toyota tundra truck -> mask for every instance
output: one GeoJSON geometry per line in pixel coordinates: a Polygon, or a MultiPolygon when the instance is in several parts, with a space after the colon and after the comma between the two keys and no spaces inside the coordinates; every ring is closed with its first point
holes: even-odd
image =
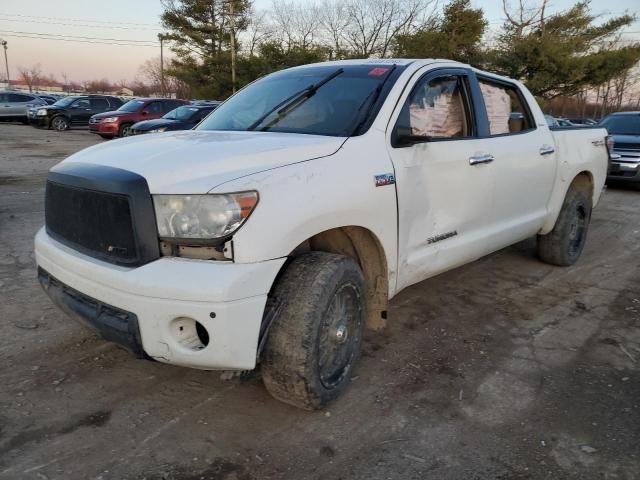
{"type": "Polygon", "coordinates": [[[349,384],[361,349],[364,328],[379,329],[385,326],[388,301],[406,287],[536,235],[538,256],[543,262],[564,267],[574,264],[583,252],[592,211],[601,196],[608,166],[607,132],[600,127],[551,131],[532,94],[519,82],[451,61],[374,59],[327,62],[283,70],[257,80],[228,99],[193,130],[134,137],[81,150],[51,169],[46,186],[45,225],[34,238],[39,280],[47,294],[66,313],[138,357],[197,369],[252,370],[259,366],[265,386],[275,398],[301,408],[317,409],[339,396],[349,384]]]}

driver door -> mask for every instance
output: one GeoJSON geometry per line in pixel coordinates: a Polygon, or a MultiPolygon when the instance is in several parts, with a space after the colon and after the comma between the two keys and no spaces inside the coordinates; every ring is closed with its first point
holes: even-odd
{"type": "Polygon", "coordinates": [[[492,249],[488,240],[494,227],[491,223],[493,168],[491,156],[485,151],[486,139],[479,139],[475,113],[480,107],[475,76],[471,70],[459,68],[436,69],[432,67],[407,86],[390,122],[389,149],[395,172],[399,216],[398,289],[478,258],[492,249]]]}
{"type": "Polygon", "coordinates": [[[93,113],[91,107],[89,99],[85,98],[81,98],[73,102],[70,108],[70,112],[71,120],[72,124],[87,124],[89,120],[93,113]]]}

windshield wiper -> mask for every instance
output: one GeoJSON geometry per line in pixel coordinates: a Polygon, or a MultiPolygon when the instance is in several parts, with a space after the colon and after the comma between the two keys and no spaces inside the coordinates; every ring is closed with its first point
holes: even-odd
{"type": "Polygon", "coordinates": [[[354,136],[367,121],[373,107],[377,101],[380,94],[387,80],[396,67],[394,63],[382,81],[380,82],[374,90],[372,90],[362,103],[358,109],[359,112],[369,101],[368,107],[360,122],[358,122],[350,134],[350,136],[354,136]]]}
{"type": "Polygon", "coordinates": [[[287,113],[303,103],[309,98],[315,94],[318,89],[345,71],[342,67],[314,84],[313,84],[285,99],[264,114],[247,128],[247,130],[254,130],[266,120],[270,116],[277,111],[277,120],[279,120],[287,113]]]}

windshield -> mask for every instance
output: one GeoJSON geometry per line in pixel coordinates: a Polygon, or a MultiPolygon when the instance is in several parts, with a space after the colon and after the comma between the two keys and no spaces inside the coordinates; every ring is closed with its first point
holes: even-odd
{"type": "Polygon", "coordinates": [[[337,136],[351,136],[368,108],[367,104],[373,102],[377,87],[381,85],[389,75],[392,69],[392,65],[358,65],[344,67],[340,69],[334,66],[309,67],[282,71],[260,79],[237,93],[211,113],[196,129],[201,130],[227,130],[238,131],[249,130],[337,136]],[[288,100],[294,98],[313,85],[319,86],[316,91],[287,106],[288,100]]]}
{"type": "Polygon", "coordinates": [[[72,102],[81,97],[75,96],[70,96],[61,99],[57,101],[53,104],[54,106],[65,107],[71,104],[72,102]]]}
{"type": "Polygon", "coordinates": [[[177,120],[188,120],[200,110],[198,108],[185,106],[181,106],[171,111],[162,117],[166,119],[177,120]]]}
{"type": "Polygon", "coordinates": [[[127,112],[134,112],[138,110],[145,102],[141,100],[131,100],[124,104],[116,110],[118,111],[127,112]]]}
{"type": "Polygon", "coordinates": [[[600,125],[608,130],[609,134],[628,135],[640,135],[640,115],[616,115],[605,118],[600,125]]]}

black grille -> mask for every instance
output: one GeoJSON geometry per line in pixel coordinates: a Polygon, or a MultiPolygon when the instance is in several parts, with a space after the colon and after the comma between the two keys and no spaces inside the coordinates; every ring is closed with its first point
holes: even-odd
{"type": "Polygon", "coordinates": [[[614,147],[614,149],[619,150],[617,149],[624,150],[640,150],[640,143],[627,143],[615,142],[614,147]]]}
{"type": "Polygon", "coordinates": [[[46,191],[45,211],[47,232],[51,235],[76,249],[97,257],[104,257],[115,263],[131,263],[137,260],[136,246],[128,197],[121,195],[76,188],[49,182],[46,191]]]}
{"type": "Polygon", "coordinates": [[[56,240],[80,252],[107,262],[128,266],[139,266],[159,258],[158,236],[153,205],[146,180],[138,174],[117,168],[79,163],[62,163],[50,171],[46,189],[45,209],[46,232],[56,240]]]}

